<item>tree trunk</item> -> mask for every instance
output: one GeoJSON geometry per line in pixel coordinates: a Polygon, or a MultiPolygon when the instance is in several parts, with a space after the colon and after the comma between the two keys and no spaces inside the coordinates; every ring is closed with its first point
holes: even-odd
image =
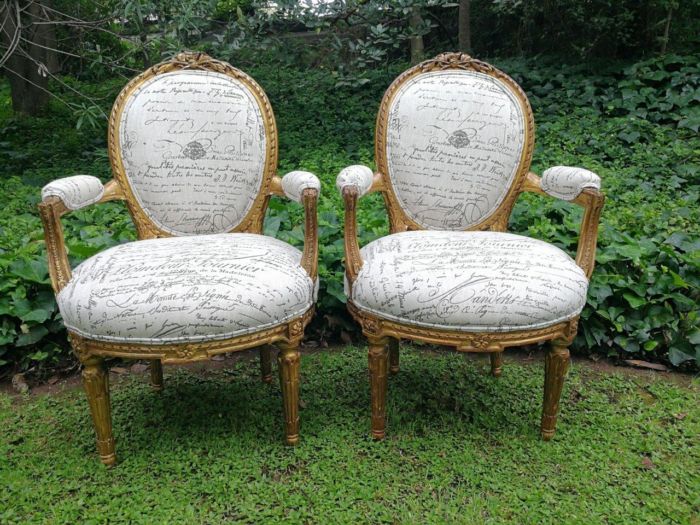
{"type": "MultiPolygon", "coordinates": [[[[416,64],[424,59],[424,46],[423,37],[420,35],[410,37],[411,64],[416,64]]],[[[422,24],[423,20],[418,8],[414,8],[409,21],[410,28],[414,31],[422,24]]]]}
{"type": "Polygon", "coordinates": [[[458,25],[458,31],[459,51],[472,54],[471,35],[470,6],[470,0],[460,0],[459,4],[458,25]]]}
{"type": "MultiPolygon", "coordinates": [[[[49,98],[48,85],[48,72],[56,72],[58,63],[55,52],[50,49],[55,45],[55,35],[52,25],[36,25],[32,23],[43,18],[43,8],[41,3],[25,0],[18,4],[22,12],[20,23],[22,27],[21,32],[22,39],[5,64],[4,72],[9,81],[13,108],[15,112],[33,116],[38,114],[46,107],[49,98]]],[[[0,17],[7,22],[0,32],[0,37],[4,46],[11,46],[17,29],[14,5],[4,1],[0,13],[0,17]]]]}
{"type": "Polygon", "coordinates": [[[661,55],[665,55],[670,36],[670,27],[673,11],[673,5],[670,5],[666,19],[664,29],[664,33],[661,40],[661,47],[660,51],[661,55]]]}

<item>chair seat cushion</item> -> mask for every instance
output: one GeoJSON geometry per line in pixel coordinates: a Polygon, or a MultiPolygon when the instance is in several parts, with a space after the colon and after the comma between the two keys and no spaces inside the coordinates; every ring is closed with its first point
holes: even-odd
{"type": "Polygon", "coordinates": [[[301,315],[311,307],[314,299],[314,283],[300,264],[302,252],[282,241],[262,235],[238,233],[219,234],[144,240],[115,246],[88,259],[76,268],[70,281],[56,298],[66,327],[71,331],[92,339],[133,343],[160,344],[224,339],[277,326],[301,315]]]}
{"type": "Polygon", "coordinates": [[[462,331],[500,332],[542,328],[576,317],[585,305],[588,281],[584,273],[568,255],[557,247],[535,239],[507,233],[485,232],[410,231],[387,236],[371,242],[361,250],[364,263],[352,288],[352,301],[360,309],[382,318],[412,325],[462,331]]]}

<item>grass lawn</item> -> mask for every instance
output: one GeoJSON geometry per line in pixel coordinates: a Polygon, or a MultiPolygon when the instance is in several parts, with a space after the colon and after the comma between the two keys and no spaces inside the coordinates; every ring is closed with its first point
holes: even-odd
{"type": "Polygon", "coordinates": [[[364,347],[305,354],[302,360],[302,442],[295,449],[283,445],[279,386],[259,382],[257,360],[226,360],[221,367],[200,370],[165,367],[166,388],[160,395],[151,391],[145,374],[121,376],[112,389],[113,414],[119,464],[109,471],[98,462],[87,404],[81,389],[69,387],[57,394],[0,395],[0,523],[450,523],[669,523],[700,524],[700,383],[696,380],[673,381],[659,376],[601,371],[582,361],[574,364],[566,384],[557,434],[549,444],[540,440],[538,429],[543,379],[542,359],[529,363],[507,358],[501,379],[488,376],[488,361],[449,353],[434,354],[407,349],[402,354],[402,371],[390,380],[388,438],[382,443],[369,439],[369,394],[364,347]]]}

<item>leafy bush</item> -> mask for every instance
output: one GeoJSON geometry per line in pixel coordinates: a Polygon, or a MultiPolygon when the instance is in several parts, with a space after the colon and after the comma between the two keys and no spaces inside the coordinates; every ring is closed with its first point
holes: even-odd
{"type": "MultiPolygon", "coordinates": [[[[537,139],[533,168],[538,173],[554,164],[581,165],[600,173],[608,197],[602,218],[597,263],[575,348],[581,352],[668,360],[677,365],[691,359],[700,364],[700,333],[697,307],[700,287],[700,212],[698,208],[700,140],[697,134],[700,105],[700,70],[697,57],[670,57],[592,71],[585,67],[521,60],[493,61],[523,85],[535,111],[537,139]]],[[[104,133],[72,128],[69,111],[54,105],[49,117],[33,119],[10,119],[0,90],[0,175],[3,179],[0,221],[0,361],[39,370],[66,356],[66,343],[47,277],[41,226],[36,211],[40,186],[50,180],[80,172],[95,174],[105,180],[110,178],[104,133]]],[[[370,81],[361,88],[337,88],[334,78],[325,71],[261,66],[244,67],[265,88],[275,109],[280,131],[280,174],[297,168],[317,172],[323,183],[319,214],[321,292],[314,326],[316,338],[349,340],[357,330],[347,315],[343,290],[342,202],[333,184],[337,172],[350,163],[373,164],[373,124],[383,91],[406,65],[399,64],[366,73],[370,81]]],[[[76,263],[109,246],[135,238],[131,222],[122,204],[113,203],[73,213],[64,222],[71,263],[76,263]]],[[[511,218],[510,230],[546,240],[574,253],[582,211],[564,202],[533,195],[522,196],[511,218]]],[[[300,246],[303,239],[301,206],[272,198],[264,232],[300,246]]],[[[387,219],[380,195],[371,195],[361,200],[359,218],[362,245],[388,232],[387,219]]],[[[107,109],[120,86],[117,81],[85,87],[100,93],[107,109]]]]}

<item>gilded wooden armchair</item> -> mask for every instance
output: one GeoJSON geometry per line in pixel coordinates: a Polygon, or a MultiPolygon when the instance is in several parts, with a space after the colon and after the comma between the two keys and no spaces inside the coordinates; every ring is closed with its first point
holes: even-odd
{"type": "Polygon", "coordinates": [[[598,223],[604,199],[598,176],[585,169],[559,166],[546,170],[541,178],[529,171],[533,148],[534,128],[532,110],[522,89],[509,77],[491,65],[463,54],[447,53],[413,67],[398,77],[386,91],[378,113],[375,142],[377,173],[364,166],[351,166],[341,171],[336,182],[345,202],[346,289],[349,309],[368,339],[371,392],[372,435],[379,440],[385,436],[385,406],[388,373],[399,371],[399,340],[403,338],[456,347],[458,351],[490,353],[492,375],[500,376],[504,348],[551,340],[545,363],[545,382],[541,435],[546,441],[554,435],[560,396],[569,361],[568,347],[576,334],[579,315],[586,302],[587,285],[594,265],[598,223]],[[585,209],[575,261],[559,248],[538,240],[506,232],[508,219],[519,193],[532,192],[569,201],[585,209]],[[356,228],[356,208],[359,197],[370,192],[382,192],[389,217],[390,234],[359,249],[356,228]]]}
{"type": "MultiPolygon", "coordinates": [[[[102,462],[111,466],[116,460],[112,431],[107,372],[103,359],[110,356],[152,360],[151,377],[155,389],[163,386],[162,363],[184,363],[208,358],[214,355],[274,343],[280,348],[278,359],[283,398],[286,440],[291,444],[298,442],[299,346],[305,327],[312,315],[317,286],[317,237],[316,206],[321,184],[313,174],[299,170],[277,178],[278,139],[274,115],[264,91],[251,77],[229,65],[199,53],[184,53],[151,68],[129,82],[117,98],[110,117],[108,143],[114,179],[104,185],[95,177],[81,175],[58,180],[44,187],[39,208],[44,226],[51,280],[71,344],[83,366],[83,379],[97,435],[97,446],[102,462]],[[71,270],[59,218],[73,210],[112,200],[125,200],[140,239],[105,250],[71,270]],[[261,234],[266,209],[271,195],[285,196],[303,204],[305,212],[305,236],[303,252],[283,242],[261,234]]],[[[271,381],[271,360],[268,346],[261,347],[262,380],[271,381]]]]}

